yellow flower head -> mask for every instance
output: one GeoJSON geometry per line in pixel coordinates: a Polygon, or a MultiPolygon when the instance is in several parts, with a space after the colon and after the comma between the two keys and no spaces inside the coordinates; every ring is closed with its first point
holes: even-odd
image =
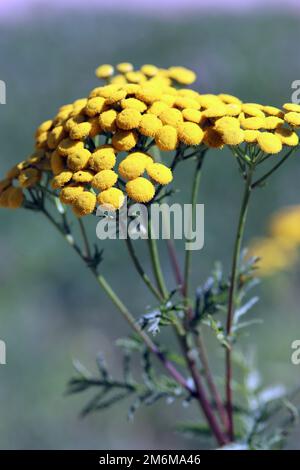
{"type": "Polygon", "coordinates": [[[284,115],[284,120],[293,127],[299,127],[300,125],[300,113],[295,112],[291,111],[293,112],[289,112],[284,115]]]}
{"type": "Polygon", "coordinates": [[[155,193],[155,189],[153,184],[148,180],[142,177],[137,178],[130,181],[126,184],[126,191],[129,197],[133,200],[137,202],[144,203],[149,202],[154,197],[155,193]]]}
{"type": "Polygon", "coordinates": [[[89,164],[92,170],[96,172],[100,172],[102,170],[112,169],[115,165],[116,161],[115,151],[113,147],[109,145],[104,145],[96,148],[97,149],[93,152],[89,161],[89,164]]]}
{"type": "Polygon", "coordinates": [[[37,136],[36,137],[45,132],[49,131],[51,129],[53,122],[52,120],[47,120],[40,124],[41,125],[37,128],[35,136],[37,136]]]}
{"type": "Polygon", "coordinates": [[[154,65],[150,64],[146,64],[142,66],[141,69],[140,69],[143,74],[149,77],[153,77],[157,75],[159,71],[159,69],[154,65]]]}
{"type": "Polygon", "coordinates": [[[116,68],[120,73],[125,74],[128,72],[133,71],[134,68],[132,64],[128,62],[122,62],[117,65],[116,68]]]}
{"type": "Polygon", "coordinates": [[[299,138],[297,134],[293,130],[282,127],[278,127],[275,131],[275,135],[278,136],[282,143],[283,144],[292,147],[297,146],[299,143],[299,138]]]}
{"type": "Polygon", "coordinates": [[[152,114],[143,114],[141,118],[139,125],[139,132],[143,135],[147,136],[148,137],[155,137],[156,134],[158,130],[162,127],[162,123],[161,121],[156,115],[152,114]]]}
{"type": "Polygon", "coordinates": [[[128,109],[123,109],[118,115],[116,121],[118,128],[125,130],[129,130],[134,129],[138,127],[142,117],[140,112],[138,110],[130,108],[126,108],[128,109]]]}
{"type": "Polygon", "coordinates": [[[65,168],[65,158],[60,155],[57,150],[56,150],[52,152],[50,159],[51,165],[51,169],[54,175],[55,176],[61,173],[65,168]]]}
{"type": "Polygon", "coordinates": [[[248,118],[244,116],[244,113],[241,113],[240,118],[240,123],[242,128],[245,129],[252,130],[256,130],[261,129],[265,127],[265,118],[259,117],[248,117],[248,118]]]}
{"type": "Polygon", "coordinates": [[[106,79],[112,76],[114,72],[114,70],[113,66],[108,64],[105,64],[98,67],[95,72],[96,76],[101,79],[106,79]]]}
{"type": "Polygon", "coordinates": [[[84,191],[84,190],[83,186],[73,185],[72,187],[71,185],[63,188],[60,193],[60,199],[63,204],[73,205],[78,195],[84,191]]]}
{"type": "Polygon", "coordinates": [[[272,133],[268,132],[263,132],[258,135],[257,140],[258,144],[263,152],[270,154],[275,154],[279,153],[282,149],[282,143],[280,138],[276,135],[272,133]]]}
{"type": "Polygon", "coordinates": [[[113,187],[101,192],[97,197],[97,201],[99,205],[108,210],[116,210],[122,207],[123,204],[125,199],[124,195],[120,189],[113,187]]]}
{"type": "Polygon", "coordinates": [[[185,122],[181,124],[180,124],[178,128],[178,136],[181,142],[185,143],[184,144],[193,146],[195,145],[199,145],[202,141],[204,134],[202,129],[197,124],[190,122],[185,122]]]}
{"type": "Polygon", "coordinates": [[[118,151],[128,151],[135,147],[138,141],[138,136],[136,132],[132,131],[118,131],[113,135],[112,140],[112,144],[114,148],[118,151]]]}
{"type": "Polygon", "coordinates": [[[136,98],[146,103],[147,104],[151,104],[160,99],[162,94],[161,90],[157,87],[153,86],[148,86],[144,85],[139,88],[139,89],[136,94],[136,98]]]}
{"type": "Polygon", "coordinates": [[[202,113],[204,118],[217,118],[225,116],[227,113],[227,108],[225,104],[221,103],[209,107],[202,113]]]}
{"type": "Polygon", "coordinates": [[[94,188],[98,190],[103,191],[108,189],[115,185],[116,181],[117,183],[118,175],[113,170],[107,169],[109,170],[103,170],[96,174],[93,178],[91,183],[94,188]]]}
{"type": "Polygon", "coordinates": [[[73,174],[71,171],[64,171],[54,177],[51,183],[52,188],[55,189],[59,189],[61,188],[71,181],[73,174]]]}
{"type": "Polygon", "coordinates": [[[144,173],[146,165],[145,159],[137,152],[126,157],[120,164],[118,170],[121,177],[127,180],[131,180],[136,178],[140,176],[144,173]]]}
{"type": "Polygon", "coordinates": [[[59,143],[65,136],[65,132],[64,127],[60,125],[54,128],[48,133],[47,142],[49,148],[51,149],[55,149],[59,143]]]}
{"type": "Polygon", "coordinates": [[[88,163],[91,156],[91,153],[86,149],[78,149],[80,150],[74,152],[68,156],[67,161],[67,165],[69,169],[75,172],[83,169],[86,168],[88,163]]]}
{"type": "Polygon", "coordinates": [[[200,111],[192,108],[186,108],[182,110],[182,115],[185,120],[188,121],[195,122],[193,123],[199,124],[201,120],[202,114],[200,111]]]}
{"type": "Polygon", "coordinates": [[[245,142],[250,143],[255,143],[257,142],[257,138],[260,132],[256,130],[244,130],[244,138],[245,142]]]}
{"type": "Polygon", "coordinates": [[[126,108],[133,109],[134,109],[140,112],[140,113],[144,112],[147,108],[146,104],[143,102],[135,98],[131,97],[130,98],[122,99],[121,102],[121,107],[124,109],[128,109],[126,108]]]}
{"type": "Polygon", "coordinates": [[[96,195],[88,191],[84,191],[77,195],[73,204],[73,210],[76,216],[79,217],[85,216],[91,214],[95,210],[96,204],[96,195]]]}
{"type": "Polygon", "coordinates": [[[176,66],[178,67],[170,67],[169,70],[169,77],[179,83],[183,85],[189,85],[193,83],[196,79],[196,75],[193,71],[188,69],[184,67],[176,66]]]}
{"type": "Polygon", "coordinates": [[[84,149],[84,143],[80,141],[74,141],[68,138],[66,138],[61,141],[56,150],[60,153],[59,154],[66,157],[71,154],[76,152],[79,150],[84,149]]]}
{"type": "Polygon", "coordinates": [[[167,167],[164,165],[160,163],[152,163],[147,166],[147,172],[150,178],[157,183],[161,184],[162,185],[166,185],[170,183],[173,179],[172,171],[167,167]]]}
{"type": "Polygon", "coordinates": [[[282,120],[284,119],[279,118],[276,116],[269,116],[265,118],[265,129],[269,130],[273,130],[280,126],[284,121],[282,120]]]}
{"type": "Polygon", "coordinates": [[[292,103],[286,103],[283,105],[283,109],[286,111],[300,113],[300,104],[292,103]]]}
{"type": "Polygon", "coordinates": [[[298,246],[300,242],[300,206],[290,206],[292,207],[283,208],[272,217],[270,222],[269,229],[271,236],[282,242],[286,244],[291,244],[294,246],[298,246]]]}
{"type": "Polygon", "coordinates": [[[72,179],[75,183],[89,183],[93,180],[94,174],[92,173],[93,172],[80,170],[73,174],[72,179]]]}
{"type": "Polygon", "coordinates": [[[164,109],[159,115],[159,118],[164,125],[167,125],[172,126],[176,128],[183,122],[183,117],[181,112],[179,109],[171,108],[166,108],[168,109],[164,109]]]}
{"type": "Polygon", "coordinates": [[[290,246],[281,244],[278,240],[271,238],[260,238],[255,240],[254,240],[252,244],[249,249],[249,255],[252,256],[258,257],[259,259],[257,263],[258,273],[261,276],[270,276],[276,272],[286,268],[290,266],[294,262],[295,258],[295,253],[294,249],[290,246]]]}
{"type": "Polygon", "coordinates": [[[105,98],[101,97],[93,97],[95,98],[90,98],[87,103],[84,111],[89,117],[93,117],[101,113],[105,108],[105,98]]]}
{"type": "Polygon", "coordinates": [[[221,100],[222,101],[226,104],[240,104],[242,103],[240,99],[232,95],[228,94],[219,94],[218,96],[221,100]]]}
{"type": "Polygon", "coordinates": [[[116,119],[118,114],[116,110],[112,109],[111,109],[101,113],[99,117],[99,123],[101,128],[106,132],[115,132],[116,128],[116,119]]]}
{"type": "Polygon", "coordinates": [[[178,137],[177,130],[173,127],[169,125],[165,125],[160,129],[158,130],[155,136],[155,140],[157,147],[161,150],[166,151],[170,151],[175,150],[178,144],[178,137]]]}
{"type": "Polygon", "coordinates": [[[136,71],[129,71],[131,72],[127,72],[125,76],[128,82],[136,84],[138,84],[142,83],[146,81],[146,77],[143,73],[136,71]]]}

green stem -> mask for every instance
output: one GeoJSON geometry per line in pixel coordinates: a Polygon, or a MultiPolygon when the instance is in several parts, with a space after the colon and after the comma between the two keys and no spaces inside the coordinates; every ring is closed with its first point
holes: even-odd
{"type": "MultiPolygon", "coordinates": [[[[197,200],[199,189],[201,174],[202,167],[204,159],[205,154],[207,150],[203,150],[200,155],[199,159],[197,160],[197,164],[193,182],[192,191],[191,205],[192,205],[190,217],[190,227],[189,231],[191,235],[192,230],[195,213],[197,200]]],[[[183,287],[184,291],[184,295],[187,301],[189,296],[189,284],[191,269],[191,250],[186,250],[185,253],[184,281],[183,287]]]]}
{"type": "Polygon", "coordinates": [[[269,177],[271,175],[279,168],[283,165],[288,158],[294,153],[295,149],[296,148],[292,148],[273,168],[260,178],[252,184],[252,189],[253,189],[265,182],[269,177]]]}
{"type": "Polygon", "coordinates": [[[157,284],[159,290],[161,295],[164,299],[168,299],[168,292],[167,288],[165,284],[164,278],[160,262],[156,239],[153,238],[153,232],[152,223],[149,215],[148,230],[148,243],[154,274],[157,284]]]}
{"type": "MultiPolygon", "coordinates": [[[[251,185],[254,167],[250,166],[247,176],[240,212],[234,247],[230,282],[229,294],[226,329],[227,337],[230,337],[232,327],[235,304],[235,299],[237,286],[238,272],[238,267],[241,251],[242,242],[245,229],[245,226],[252,186],[251,185]]],[[[232,344],[226,351],[226,385],[225,389],[226,393],[226,401],[229,423],[229,434],[231,439],[234,439],[233,407],[232,398],[232,362],[231,358],[232,352],[232,344]]]]}
{"type": "MultiPolygon", "coordinates": [[[[112,288],[103,275],[99,275],[96,268],[88,266],[99,284],[111,300],[131,327],[140,337],[151,352],[158,358],[165,368],[174,379],[176,381],[193,396],[195,396],[195,392],[191,386],[189,385],[187,381],[175,367],[166,357],[146,333],[140,327],[133,316],[112,288]]],[[[48,219],[63,236],[68,243],[76,252],[85,263],[87,260],[74,240],[73,237],[68,236],[63,228],[44,207],[41,210],[48,219]]],[[[85,228],[82,222],[81,226],[81,230],[84,237],[84,242],[88,244],[88,240],[85,232],[85,228]]],[[[87,249],[90,253],[90,248],[87,249]]]]}
{"type": "Polygon", "coordinates": [[[161,293],[153,284],[148,276],[145,272],[142,266],[134,249],[133,244],[129,236],[126,239],[126,244],[130,255],[136,269],[138,273],[146,285],[157,299],[158,299],[161,303],[164,299],[161,293]]]}

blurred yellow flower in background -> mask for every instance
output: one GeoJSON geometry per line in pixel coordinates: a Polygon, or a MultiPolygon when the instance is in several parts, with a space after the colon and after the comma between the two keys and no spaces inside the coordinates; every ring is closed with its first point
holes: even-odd
{"type": "Polygon", "coordinates": [[[258,257],[257,268],[260,276],[268,276],[274,274],[279,271],[286,270],[295,265],[298,260],[299,254],[298,249],[300,245],[300,204],[294,206],[286,207],[281,209],[271,217],[268,226],[268,236],[255,239],[251,242],[248,255],[258,257]]]}

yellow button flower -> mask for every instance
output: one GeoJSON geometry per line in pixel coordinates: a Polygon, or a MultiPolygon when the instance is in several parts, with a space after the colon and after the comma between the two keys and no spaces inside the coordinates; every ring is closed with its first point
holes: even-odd
{"type": "Polygon", "coordinates": [[[179,96],[181,97],[177,97],[175,101],[175,106],[179,108],[179,109],[190,108],[191,108],[199,110],[200,109],[200,105],[199,102],[192,98],[179,96]]]}
{"type": "Polygon", "coordinates": [[[204,134],[202,129],[197,124],[190,122],[185,122],[178,126],[178,134],[179,138],[184,144],[194,146],[194,145],[198,145],[202,142],[203,136],[204,134]]]}
{"type": "Polygon", "coordinates": [[[146,85],[142,85],[136,93],[136,98],[150,105],[159,100],[162,94],[162,92],[158,87],[146,85]]]}
{"type": "Polygon", "coordinates": [[[284,120],[292,126],[295,127],[299,127],[300,125],[300,113],[294,112],[289,112],[284,115],[284,120]]]}
{"type": "Polygon", "coordinates": [[[276,135],[272,133],[268,132],[262,132],[258,135],[257,140],[258,144],[262,150],[266,153],[271,154],[275,154],[279,153],[282,149],[282,143],[280,138],[276,135]]]}
{"type": "Polygon", "coordinates": [[[202,113],[204,118],[211,118],[222,117],[226,115],[227,113],[227,108],[225,104],[221,103],[222,104],[219,104],[211,106],[208,108],[202,113]]]}
{"type": "Polygon", "coordinates": [[[286,103],[283,105],[283,109],[290,112],[295,112],[300,113],[300,104],[292,103],[286,103]]]}
{"type": "Polygon", "coordinates": [[[116,68],[120,73],[124,74],[133,70],[134,68],[132,64],[128,62],[123,62],[118,64],[117,64],[116,68]]]}
{"type": "Polygon", "coordinates": [[[60,155],[56,149],[54,152],[52,152],[50,159],[51,165],[51,169],[53,173],[55,176],[64,171],[65,167],[65,158],[60,155]]]}
{"type": "Polygon", "coordinates": [[[67,161],[67,165],[69,169],[75,172],[84,169],[87,165],[91,156],[91,153],[86,149],[79,149],[68,156],[67,161]]]}
{"type": "Polygon", "coordinates": [[[96,69],[95,73],[97,77],[101,79],[105,79],[110,77],[113,75],[114,71],[114,69],[112,65],[108,64],[103,64],[96,69]]]}
{"type": "Polygon", "coordinates": [[[97,148],[92,154],[89,163],[90,167],[96,172],[100,172],[102,170],[111,169],[115,166],[116,160],[115,151],[113,147],[109,145],[98,146],[97,148]]]}
{"type": "Polygon", "coordinates": [[[73,205],[78,195],[84,191],[84,190],[83,186],[71,185],[63,188],[60,193],[60,201],[64,204],[73,205]]]}
{"type": "Polygon", "coordinates": [[[114,148],[118,151],[128,151],[135,147],[138,141],[138,136],[136,132],[132,131],[118,131],[113,135],[112,140],[112,144],[114,148]]]}
{"type": "Polygon", "coordinates": [[[106,190],[112,187],[117,182],[118,176],[113,170],[102,170],[94,176],[91,183],[94,188],[101,191],[106,190]]]}
{"type": "Polygon", "coordinates": [[[71,171],[63,171],[58,175],[54,177],[51,183],[52,188],[55,189],[59,189],[61,188],[71,181],[73,174],[71,171]]]}
{"type": "Polygon", "coordinates": [[[84,143],[80,141],[74,141],[68,138],[66,138],[61,141],[57,148],[57,152],[58,151],[60,155],[67,157],[67,156],[80,150],[84,149],[84,143]]]}
{"type": "Polygon", "coordinates": [[[146,162],[144,158],[139,155],[139,153],[133,153],[125,158],[120,164],[118,168],[119,173],[121,177],[127,180],[131,180],[136,178],[140,176],[144,173],[146,165],[146,162]]]}
{"type": "Polygon", "coordinates": [[[250,143],[255,143],[257,142],[257,138],[259,134],[259,131],[255,130],[244,130],[244,138],[245,142],[250,143]]]}
{"type": "Polygon", "coordinates": [[[73,174],[72,179],[75,183],[89,183],[93,180],[94,176],[93,172],[80,170],[73,174]]]}
{"type": "Polygon", "coordinates": [[[299,137],[295,132],[290,129],[289,129],[282,127],[278,127],[275,131],[275,135],[277,135],[283,144],[291,147],[296,146],[299,144],[299,137]]]}
{"type": "Polygon", "coordinates": [[[152,114],[146,114],[141,117],[141,120],[139,126],[139,132],[143,135],[150,137],[155,137],[156,134],[159,129],[162,128],[162,123],[161,121],[156,115],[152,114]]]}
{"type": "Polygon", "coordinates": [[[183,122],[183,117],[181,111],[178,109],[172,108],[168,108],[164,110],[159,114],[159,118],[164,125],[167,125],[172,126],[176,128],[183,122]]]}
{"type": "Polygon", "coordinates": [[[152,163],[147,166],[147,172],[150,178],[157,183],[161,184],[162,185],[166,185],[170,183],[173,179],[172,171],[167,167],[164,165],[160,163],[152,163]]]}
{"type": "Polygon", "coordinates": [[[95,210],[96,204],[96,195],[88,191],[84,191],[78,195],[75,199],[73,206],[73,210],[76,216],[79,217],[85,216],[91,214],[95,210]]]}
{"type": "Polygon", "coordinates": [[[185,120],[199,124],[201,120],[202,114],[200,111],[192,108],[186,108],[182,110],[182,115],[185,120]]]}
{"type": "Polygon", "coordinates": [[[165,126],[158,130],[155,136],[155,140],[157,147],[161,150],[166,151],[170,151],[175,150],[178,144],[178,137],[177,130],[173,127],[169,125],[165,125],[165,126]]]}
{"type": "Polygon", "coordinates": [[[145,203],[150,201],[154,197],[155,193],[155,189],[153,184],[148,180],[142,177],[139,177],[130,181],[126,184],[126,191],[129,197],[133,200],[137,202],[145,203]]]}
{"type": "Polygon", "coordinates": [[[65,133],[64,128],[63,126],[57,126],[48,133],[47,143],[49,148],[51,149],[55,149],[61,140],[65,137],[65,133]]]}
{"type": "Polygon", "coordinates": [[[140,69],[143,74],[149,77],[153,77],[157,75],[159,71],[159,69],[155,66],[151,64],[146,64],[142,66],[141,69],[140,69]]]}
{"type": "Polygon", "coordinates": [[[154,115],[159,116],[162,111],[169,108],[168,104],[163,101],[159,100],[154,103],[148,108],[147,113],[153,114],[154,115]]]}
{"type": "Polygon", "coordinates": [[[125,199],[124,195],[120,189],[113,187],[101,192],[97,197],[97,201],[99,205],[108,210],[116,210],[120,208],[123,204],[125,199]]]}
{"type": "Polygon", "coordinates": [[[141,113],[138,110],[130,108],[126,108],[128,109],[123,109],[118,115],[116,119],[116,123],[119,128],[125,130],[129,130],[134,129],[138,127],[142,117],[141,113]]]}
{"type": "Polygon", "coordinates": [[[141,113],[145,111],[147,108],[146,104],[143,102],[135,98],[131,97],[129,98],[128,98],[121,100],[121,106],[123,109],[127,109],[127,108],[131,109],[135,109],[141,113]]]}
{"type": "Polygon", "coordinates": [[[240,104],[242,103],[240,99],[232,95],[228,94],[219,94],[218,97],[226,104],[240,104]]]}
{"type": "Polygon", "coordinates": [[[261,129],[265,127],[265,118],[257,117],[250,117],[248,118],[244,117],[243,113],[242,113],[240,118],[240,122],[241,126],[245,129],[253,130],[257,130],[261,129]]]}
{"type": "Polygon", "coordinates": [[[35,136],[37,137],[39,135],[50,130],[52,126],[53,122],[52,120],[47,120],[40,124],[41,125],[37,128],[35,136]]]}
{"type": "Polygon", "coordinates": [[[284,122],[283,119],[279,118],[276,116],[269,116],[265,118],[265,129],[272,130],[276,129],[278,127],[284,122]]]}
{"type": "Polygon", "coordinates": [[[196,79],[196,75],[193,71],[186,68],[177,66],[178,67],[170,67],[169,70],[169,74],[170,78],[176,81],[181,84],[185,85],[189,85],[193,83],[196,79]]]}
{"type": "Polygon", "coordinates": [[[114,132],[116,129],[116,119],[118,114],[116,110],[112,109],[111,109],[101,113],[99,117],[99,123],[102,129],[106,132],[114,132]]]}
{"type": "Polygon", "coordinates": [[[95,98],[90,98],[87,103],[84,111],[89,117],[93,117],[99,114],[104,110],[105,106],[105,98],[101,97],[93,97],[95,98]]]}

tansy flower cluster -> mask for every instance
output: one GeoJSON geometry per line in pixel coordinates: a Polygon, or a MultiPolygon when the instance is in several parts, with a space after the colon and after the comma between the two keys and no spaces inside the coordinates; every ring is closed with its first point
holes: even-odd
{"type": "Polygon", "coordinates": [[[280,210],[271,217],[268,226],[268,235],[254,240],[250,246],[250,254],[259,257],[258,267],[260,275],[268,276],[288,268],[294,264],[298,258],[298,251],[300,244],[300,205],[295,205],[284,208],[280,210]]]}
{"type": "Polygon", "coordinates": [[[155,197],[157,187],[169,184],[173,178],[171,169],[154,159],[150,152],[155,144],[160,151],[170,152],[179,149],[202,145],[214,148],[221,148],[225,145],[236,147],[244,143],[256,147],[266,154],[275,154],[281,152],[283,146],[293,147],[298,145],[299,139],[295,131],[300,125],[300,105],[287,103],[281,109],[254,103],[244,103],[236,97],[226,94],[203,94],[186,87],[195,81],[196,76],[194,72],[183,67],[158,68],[153,65],[144,65],[136,71],[130,63],[119,63],[115,69],[110,65],[102,65],[96,69],[96,75],[107,83],[93,89],[87,97],[61,107],[53,119],[45,121],[38,127],[35,137],[35,151],[27,160],[20,163],[7,173],[6,178],[0,182],[0,206],[14,208],[22,206],[24,199],[24,191],[39,185],[43,177],[50,178],[52,190],[57,192],[62,203],[72,206],[74,213],[79,217],[93,213],[97,203],[118,210],[122,205],[126,194],[133,201],[148,203],[155,197]]]}

